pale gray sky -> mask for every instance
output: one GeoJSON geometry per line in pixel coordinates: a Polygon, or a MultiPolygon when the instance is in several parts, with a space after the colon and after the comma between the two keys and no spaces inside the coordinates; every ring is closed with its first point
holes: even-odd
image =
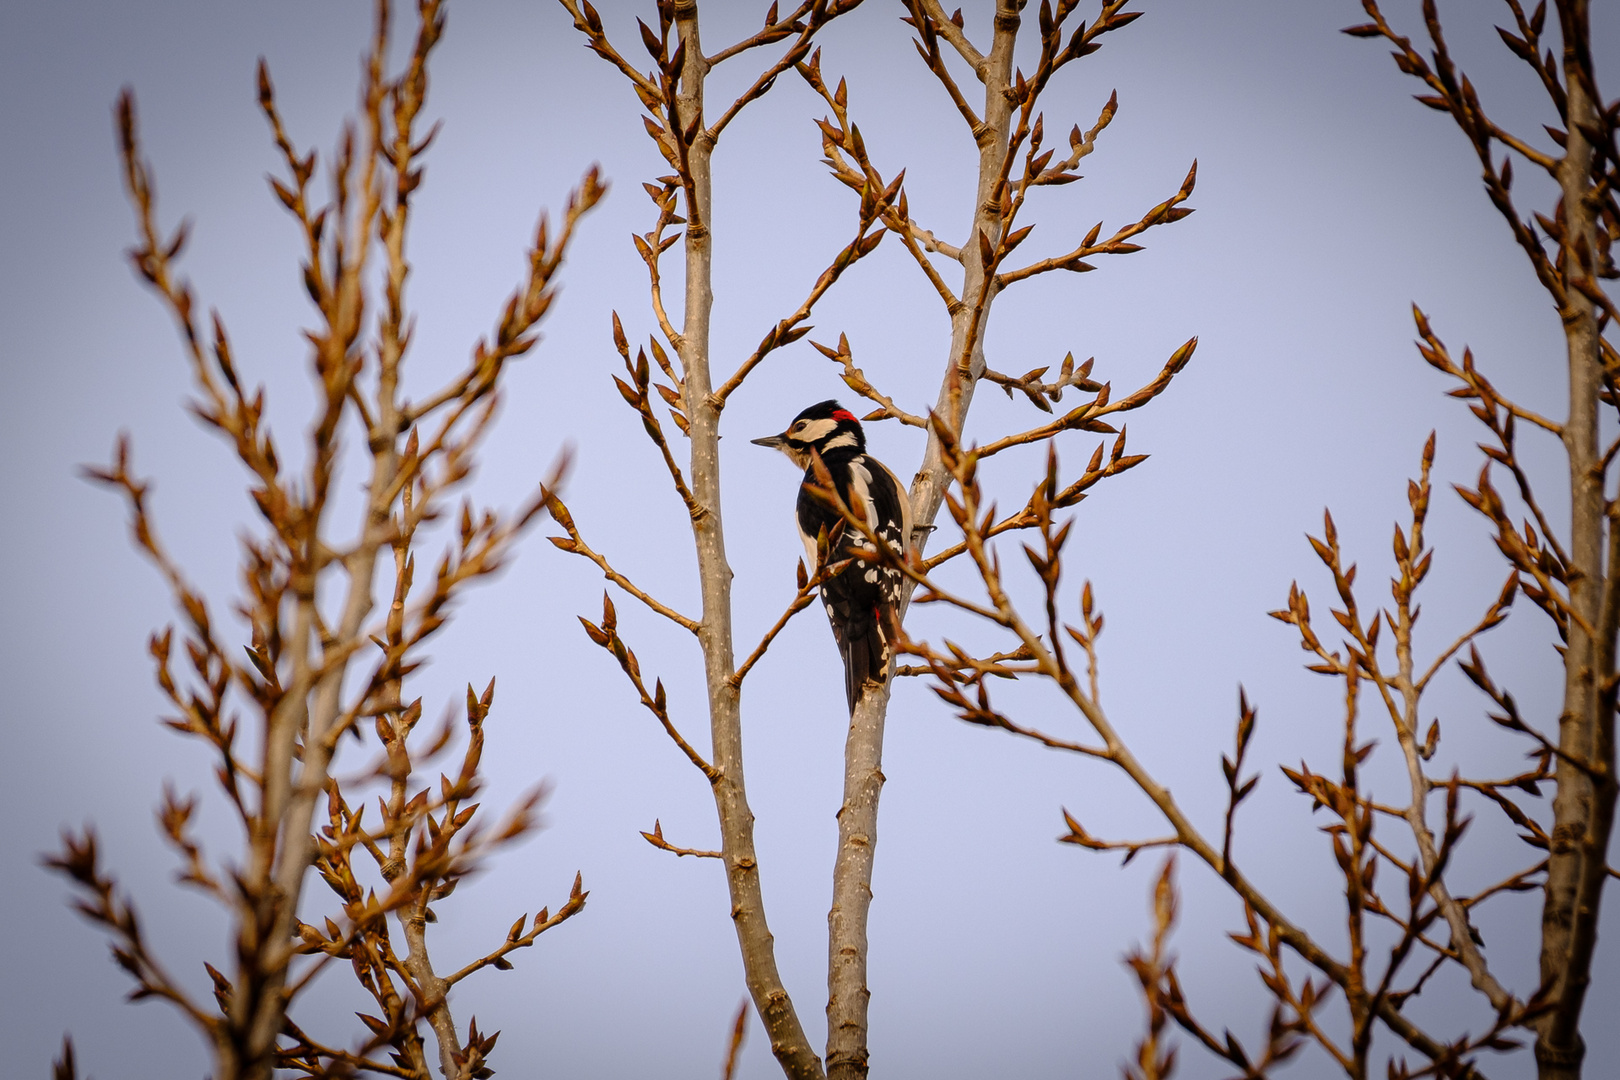
{"type": "MultiPolygon", "coordinates": [[[[1071,594],[1090,576],[1105,612],[1103,699],[1128,737],[1201,822],[1218,823],[1238,682],[1259,706],[1260,789],[1241,814],[1238,852],[1282,902],[1333,941],[1339,881],[1328,849],[1274,765],[1335,758],[1338,686],[1306,673],[1292,631],[1267,617],[1297,577],[1326,610],[1330,588],[1303,538],[1329,504],[1369,585],[1387,577],[1389,533],[1428,430],[1439,431],[1427,648],[1478,616],[1503,576],[1483,526],[1447,488],[1477,473],[1476,430],[1412,347],[1411,302],[1528,405],[1555,412],[1564,392],[1557,318],[1479,187],[1472,153],[1448,119],[1420,107],[1382,48],[1335,32],[1360,17],[1354,2],[1208,4],[1165,1],[1062,78],[1047,102],[1048,129],[1088,126],[1114,87],[1121,111],[1076,183],[1033,204],[1031,252],[1062,251],[1099,218],[1115,225],[1170,195],[1196,156],[1198,213],[1089,276],[1041,279],[998,306],[988,347],[994,366],[1018,373],[1073,351],[1119,388],[1141,384],[1186,337],[1201,336],[1197,359],[1162,400],[1130,420],[1130,448],[1153,458],[1082,505],[1069,555],[1071,594]]],[[[129,430],[164,538],[222,612],[229,609],[237,532],[252,521],[239,468],[182,410],[188,380],[171,325],[121,258],[134,233],[116,175],[110,108],[120,85],[134,86],[164,221],[195,220],[187,273],[230,324],[242,368],[269,384],[276,429],[296,433],[306,398],[295,233],[262,182],[275,157],[254,103],[253,60],[268,58],[294,138],[326,150],[354,96],[368,4],[62,1],[0,8],[0,438],[5,469],[0,680],[5,728],[0,1024],[15,1075],[42,1076],[65,1029],[101,1080],[202,1074],[200,1041],[164,1006],[121,1004],[127,983],[36,861],[64,825],[93,821],[162,951],[195,987],[228,950],[208,905],[175,889],[150,814],[164,780],[206,790],[209,761],[163,728],[143,642],[173,615],[156,575],[130,551],[119,502],[75,477],[129,430]]],[[[501,581],[470,596],[416,684],[431,714],[498,675],[488,760],[495,802],[549,778],[548,829],[454,898],[441,949],[483,952],[521,911],[561,901],[577,868],[593,893],[587,910],[498,973],[467,983],[457,1013],[504,1032],[493,1063],[503,1076],[712,1076],[743,986],[719,868],[654,852],[636,833],[659,818],[674,842],[708,848],[716,834],[709,794],[573,619],[599,610],[601,581],[534,535],[501,581]]],[[[413,235],[418,387],[460,361],[518,278],[527,233],[595,160],[615,189],[582,230],[542,347],[516,370],[476,489],[490,503],[515,504],[566,442],[580,452],[568,499],[587,534],[677,606],[695,607],[687,531],[650,449],[612,387],[608,310],[618,309],[632,338],[648,333],[643,271],[627,236],[648,226],[640,181],[661,172],[627,87],[580,43],[556,4],[483,1],[455,6],[434,69],[429,112],[446,126],[430,157],[413,235]]],[[[895,695],[872,921],[872,1063],[878,1076],[1112,1076],[1142,1029],[1134,980],[1118,961],[1146,931],[1153,858],[1129,866],[1055,843],[1062,805],[1106,835],[1158,834],[1145,802],[1101,768],[955,722],[916,684],[895,695]]],[[[792,625],[747,686],[749,772],[768,906],[785,980],[818,1043],[844,713],[835,651],[814,610],[792,625]]],[[[852,227],[852,197],[818,168],[817,102],[787,77],[731,129],[716,159],[716,357],[740,358],[797,300],[852,227]]],[[[826,35],[823,70],[850,78],[852,108],[879,167],[907,171],[914,216],[957,240],[971,203],[971,147],[959,121],[913,54],[897,5],[872,0],[826,35]]],[[[768,625],[792,590],[794,477],[780,459],[745,442],[845,387],[804,342],[767,362],[726,410],[729,553],[739,580],[739,641],[768,625]]],[[[887,246],[845,278],[814,318],[818,341],[846,332],[872,379],[915,412],[933,395],[947,323],[903,252],[887,246]]],[[[1220,939],[1242,913],[1208,875],[1186,863],[1179,949],[1187,994],[1211,1025],[1257,1040],[1267,1012],[1250,960],[1220,939]]],[[[1491,30],[1492,6],[1447,3],[1452,40],[1490,106],[1523,131],[1550,118],[1491,30]]],[[[1551,718],[1560,677],[1546,621],[1524,604],[1483,650],[1532,715],[1551,718]]],[[[1522,749],[1483,720],[1480,698],[1453,672],[1429,702],[1459,763],[1490,772],[1516,767],[1522,749]]],[[[694,650],[624,603],[625,637],[666,683],[684,728],[703,732],[694,650]]],[[[1482,922],[1492,961],[1521,989],[1533,984],[1538,901],[1514,897],[1482,922]]],[[[1461,873],[1472,888],[1525,852],[1483,811],[1461,873]]],[[[1588,1016],[1619,1009],[1611,901],[1588,1016]]],[[[710,4],[707,45],[751,31],[763,4],[710,4]]],[[[1029,421],[1030,408],[986,392],[971,423],[980,436],[1029,421]]],[[[876,426],[872,449],[908,477],[922,446],[911,431],[876,426]]],[[[314,1003],[335,1033],[359,1005],[334,971],[314,1003]]],[[[1015,698],[1045,726],[1078,731],[1054,699],[1033,689],[1015,698]]],[[[984,630],[923,611],[913,627],[991,643],[984,630]]],[[[1614,1025],[1592,1023],[1588,1061],[1620,1056],[1614,1025]]],[[[599,5],[629,52],[639,6],[599,5]]],[[[1600,8],[1598,63],[1620,56],[1620,24],[1600,8]]],[[[742,1075],[777,1074],[756,1023],[742,1075]]],[[[1188,1046],[1182,1076],[1225,1074],[1188,1046]]],[[[1531,1075],[1523,1055],[1492,1065],[1493,1078],[1531,1075]]],[[[1388,12],[1416,32],[1415,5],[1391,0],[1388,12]]],[[[226,851],[236,837],[217,815],[207,835],[226,851]]],[[[1437,984],[1421,1014],[1454,1015],[1437,984]]],[[[1537,461],[1556,490],[1557,458],[1541,446],[1537,461]]],[[[1070,463],[1091,453],[1089,437],[1060,447],[1070,463]]],[[[1385,767],[1373,781],[1399,798],[1399,774],[1385,767]]],[[[988,31],[982,3],[966,12],[969,32],[988,31]]],[[[712,100],[743,75],[722,68],[712,100]]]]}

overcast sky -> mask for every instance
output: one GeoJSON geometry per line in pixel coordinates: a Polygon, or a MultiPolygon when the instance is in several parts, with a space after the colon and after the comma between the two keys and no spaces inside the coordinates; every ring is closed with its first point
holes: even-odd
{"type": "MultiPolygon", "coordinates": [[[[1130,451],[1153,457],[1079,507],[1067,589],[1090,577],[1106,615],[1102,700],[1128,739],[1201,824],[1217,830],[1239,682],[1259,708],[1259,790],[1240,816],[1237,853],[1280,902],[1337,947],[1340,881],[1316,820],[1274,766],[1337,760],[1339,686],[1306,673],[1292,630],[1266,617],[1298,578],[1325,617],[1331,588],[1303,538],[1330,505],[1373,604],[1390,569],[1389,536],[1429,430],[1440,435],[1430,539],[1438,549],[1419,647],[1433,651],[1484,610],[1504,575],[1482,523],[1448,489],[1478,473],[1477,430],[1411,346],[1414,300],[1458,354],[1467,342],[1496,382],[1531,407],[1558,414],[1565,390],[1558,319],[1480,188],[1471,150],[1447,118],[1418,106],[1381,47],[1336,33],[1361,15],[1350,1],[1214,3],[1143,2],[1147,15],[1060,78],[1045,102],[1048,131],[1088,126],[1116,87],[1121,111],[1076,183],[1031,202],[1031,254],[1065,251],[1099,218],[1109,230],[1170,195],[1197,158],[1196,214],[1084,277],[1048,275],[998,303],[987,348],[993,366],[1015,374],[1075,352],[1119,391],[1142,384],[1187,337],[1200,336],[1196,360],[1159,402],[1130,418],[1130,451]]],[[[311,317],[296,271],[297,234],[262,182],[276,158],[255,105],[253,64],[268,59],[293,138],[326,151],[352,102],[370,8],[363,3],[62,0],[0,7],[0,551],[0,712],[5,724],[0,1026],[16,1076],[42,1076],[65,1030],[101,1080],[202,1075],[202,1043],[163,1005],[123,1005],[128,983],[36,862],[64,826],[93,821],[162,953],[200,990],[203,959],[227,968],[224,926],[204,901],[176,889],[150,813],[164,782],[206,791],[210,761],[162,727],[144,639],[174,616],[156,574],[131,551],[119,501],[76,478],[129,431],[163,537],[222,614],[231,608],[236,535],[253,523],[241,468],[185,411],[187,371],[170,322],[121,257],[134,234],[116,170],[110,107],[120,86],[134,86],[164,222],[195,221],[186,272],[231,328],[241,368],[270,387],[272,425],[293,443],[310,399],[299,330],[311,317]]],[[[518,913],[561,902],[577,869],[592,893],[587,911],[456,998],[457,1018],[504,1031],[493,1062],[503,1076],[712,1076],[743,984],[719,866],[657,853],[636,834],[658,819],[675,844],[718,846],[710,794],[573,619],[600,610],[601,579],[533,535],[505,576],[469,595],[415,685],[431,716],[498,675],[487,760],[494,803],[548,780],[547,827],[442,909],[442,955],[482,954],[518,913]]],[[[536,218],[598,161],[614,192],[581,229],[542,346],[516,368],[475,489],[484,502],[513,506],[566,444],[579,454],[567,497],[589,539],[676,607],[697,608],[688,529],[651,450],[612,386],[611,308],[634,339],[650,331],[642,267],[627,237],[652,219],[639,183],[666,170],[641,130],[635,98],[550,2],[455,3],[433,68],[429,113],[446,124],[429,157],[412,240],[416,388],[434,385],[493,326],[536,218]]],[[[1062,806],[1111,837],[1160,834],[1150,806],[1102,767],[952,721],[922,685],[903,685],[892,709],[871,931],[872,1063],[877,1076],[1112,1076],[1142,1030],[1140,1003],[1121,957],[1146,933],[1154,858],[1130,865],[1055,843],[1062,806]]],[[[841,675],[826,623],[814,609],[794,622],[747,684],[745,734],[768,911],[786,984],[818,1046],[844,716],[841,675]]],[[[854,198],[819,167],[818,102],[791,77],[728,131],[715,160],[716,369],[728,370],[798,299],[853,228],[854,198]]],[[[852,110],[878,167],[906,173],[914,217],[959,242],[971,212],[973,150],[963,126],[908,44],[898,4],[871,0],[824,36],[824,72],[849,77],[852,110]]],[[[793,591],[792,469],[746,439],[777,431],[805,404],[848,392],[806,341],[770,359],[725,411],[728,552],[737,575],[739,645],[768,626],[793,591]]],[[[847,333],[867,374],[911,412],[933,399],[949,329],[937,301],[897,244],[848,274],[814,317],[817,341],[847,333]]],[[[1268,1011],[1250,959],[1222,940],[1242,910],[1190,862],[1177,949],[1194,1009],[1256,1044],[1268,1011]]],[[[1445,3],[1453,44],[1500,120],[1530,135],[1553,117],[1491,31],[1494,6],[1445,3]]],[[[1562,677],[1546,620],[1524,604],[1482,650],[1530,714],[1550,726],[1562,677]]],[[[1516,771],[1524,748],[1490,727],[1479,696],[1453,671],[1425,699],[1448,736],[1438,770],[1516,771]]],[[[624,602],[624,635],[669,687],[677,721],[700,742],[705,726],[696,649],[624,602]]],[[[1492,962],[1523,993],[1534,986],[1539,896],[1511,898],[1480,920],[1492,962]]],[[[1482,809],[1457,891],[1481,886],[1531,856],[1482,809]]],[[[752,31],[765,5],[737,1],[705,7],[709,50],[752,31]]],[[[1032,423],[1034,410],[986,391],[969,428],[981,439],[1032,423]]],[[[1391,733],[1369,716],[1375,794],[1404,802],[1391,733]]],[[[873,426],[872,450],[909,478],[923,446],[915,430],[873,426]]],[[[1455,977],[1418,1010],[1437,1024],[1485,1022],[1455,977]]],[[[307,1006],[334,1033],[359,1002],[334,970],[307,1006]]],[[[1036,688],[1012,698],[1031,722],[1077,735],[1077,718],[1036,688]]],[[[920,611],[910,628],[1002,648],[984,628],[920,611]]],[[[1613,963],[1599,963],[1586,1011],[1592,1021],[1620,1010],[1613,963]]],[[[1620,51],[1620,23],[1598,5],[1599,79],[1620,51]]],[[[638,51],[631,3],[600,4],[624,50],[638,51]]],[[[1616,1060],[1620,1032],[1592,1022],[1588,1061],[1616,1060]]],[[[777,1074],[756,1022],[741,1075],[777,1074]]],[[[744,57],[716,73],[710,107],[750,77],[744,57]]],[[[1529,444],[1558,509],[1556,447],[1529,444]]],[[[965,5],[969,34],[988,39],[988,4],[965,5]]],[[[1493,1078],[1533,1074],[1525,1053],[1491,1066],[1493,1078]]],[[[991,473],[1019,501],[1023,459],[991,473]]],[[[225,853],[238,838],[217,815],[204,834],[225,853]]],[[[1182,1076],[1224,1074],[1189,1046],[1182,1076]]],[[[1089,435],[1059,446],[1073,468],[1093,449],[1089,435]]],[[[1416,5],[1390,0],[1389,15],[1417,33],[1416,5]]],[[[1612,901],[1603,924],[1607,959],[1620,932],[1612,901]]]]}

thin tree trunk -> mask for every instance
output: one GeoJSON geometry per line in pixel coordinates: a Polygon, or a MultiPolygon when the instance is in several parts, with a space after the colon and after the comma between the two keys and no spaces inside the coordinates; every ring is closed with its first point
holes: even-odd
{"type": "MultiPolygon", "coordinates": [[[[862,695],[852,716],[846,742],[844,798],[838,814],[839,842],[833,876],[833,901],[829,912],[827,1073],[829,1080],[858,1080],[868,1073],[868,1035],[867,932],[881,790],[883,736],[892,680],[862,695]]],[[[1020,21],[1020,0],[998,0],[992,50],[985,59],[985,123],[975,135],[980,157],[976,200],[970,233],[964,244],[962,302],[952,314],[951,349],[935,412],[959,427],[971,401],[975,385],[985,366],[983,339],[995,291],[977,260],[977,233],[999,240],[1004,209],[997,192],[1010,136],[1012,102],[1005,92],[1011,83],[1013,47],[1020,21]],[[968,357],[969,371],[965,377],[958,370],[964,356],[968,357]]],[[[938,437],[931,430],[922,465],[910,489],[914,523],[923,529],[934,523],[949,481],[938,437]]],[[[902,603],[902,619],[909,604],[909,591],[902,603]]]]}
{"type": "MultiPolygon", "coordinates": [[[[784,1072],[796,1080],[818,1080],[824,1074],[780,978],[774,955],[774,940],[766,921],[753,832],[754,817],[748,804],[744,780],[739,688],[730,681],[735,668],[731,620],[731,572],[725,553],[721,508],[718,409],[712,399],[708,347],[712,303],[711,162],[714,143],[701,126],[687,151],[691,183],[688,227],[684,235],[685,267],[684,317],[678,345],[684,372],[684,406],[690,421],[691,489],[698,508],[692,522],[702,590],[702,618],[698,636],[704,657],[716,778],[712,785],[721,832],[721,848],[747,986],[784,1072]]],[[[707,65],[701,50],[696,0],[678,0],[675,6],[676,31],[686,50],[677,102],[682,131],[701,120],[707,65]]]]}
{"type": "Polygon", "coordinates": [[[1590,971],[1615,800],[1613,769],[1614,644],[1613,617],[1605,601],[1605,503],[1598,435],[1602,365],[1595,305],[1574,282],[1593,281],[1598,207],[1590,200],[1593,149],[1584,129],[1601,129],[1592,91],[1586,0],[1569,0],[1558,5],[1564,42],[1564,70],[1568,101],[1568,139],[1558,178],[1562,189],[1564,306],[1561,312],[1567,341],[1570,405],[1563,437],[1568,458],[1572,508],[1569,601],[1578,618],[1569,619],[1564,699],[1559,724],[1554,813],[1542,925],[1541,976],[1551,988],[1554,1007],[1541,1024],[1535,1052],[1541,1080],[1572,1080],[1580,1076],[1584,1045],[1578,1028],[1590,971]]]}

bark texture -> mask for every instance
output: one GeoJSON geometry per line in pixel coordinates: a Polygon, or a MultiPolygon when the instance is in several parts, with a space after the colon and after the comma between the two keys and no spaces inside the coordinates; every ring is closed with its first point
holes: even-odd
{"type": "Polygon", "coordinates": [[[702,589],[702,617],[698,635],[704,658],[716,778],[712,781],[733,920],[744,965],[747,986],[784,1073],[797,1080],[822,1077],[823,1069],[807,1038],[777,969],[772,935],[766,919],[754,839],[754,816],[747,801],[743,762],[740,689],[732,680],[735,664],[731,615],[731,570],[726,558],[721,508],[719,433],[720,404],[713,399],[709,355],[710,316],[712,307],[711,162],[715,141],[702,125],[704,84],[708,67],[701,48],[696,0],[681,0],[675,4],[675,25],[686,54],[676,103],[682,130],[698,129],[686,153],[690,176],[690,215],[684,238],[685,266],[684,318],[678,345],[684,371],[684,405],[690,421],[691,489],[698,510],[691,517],[702,589]]]}
{"type": "Polygon", "coordinates": [[[1570,410],[1563,428],[1572,506],[1568,603],[1577,617],[1569,619],[1563,708],[1559,719],[1557,781],[1542,925],[1541,973],[1555,1006],[1539,1027],[1536,1055],[1541,1080],[1573,1080],[1581,1075],[1585,1046],[1578,1030],[1588,987],[1615,803],[1614,752],[1614,581],[1620,573],[1612,560],[1605,566],[1605,527],[1614,528],[1604,497],[1605,471],[1599,447],[1599,400],[1604,373],[1596,308],[1579,281],[1598,288],[1592,269],[1597,242],[1599,203],[1593,188],[1593,149],[1588,133],[1601,130],[1592,77],[1588,8],[1585,0],[1568,0],[1557,5],[1564,45],[1563,62],[1568,104],[1567,146],[1558,170],[1564,239],[1559,258],[1565,285],[1560,314],[1566,336],[1570,410]]]}
{"type": "MultiPolygon", "coordinates": [[[[827,1074],[830,1080],[858,1080],[868,1073],[868,1008],[871,994],[867,981],[868,925],[882,784],[882,745],[893,677],[880,689],[871,690],[859,700],[850,720],[845,753],[844,801],[838,813],[839,841],[833,877],[833,901],[829,913],[827,1074]]],[[[1004,209],[997,194],[1009,149],[1012,115],[1011,84],[1013,47],[1020,22],[1020,0],[997,0],[992,50],[982,60],[985,92],[984,121],[975,137],[979,152],[976,202],[963,259],[962,302],[953,310],[950,354],[934,411],[959,428],[985,366],[984,335],[996,289],[975,257],[978,248],[970,239],[982,234],[994,242],[1000,238],[1004,209]]],[[[942,460],[940,438],[931,428],[923,462],[910,487],[913,519],[921,537],[936,518],[951,478],[942,460]]],[[[909,604],[909,591],[901,606],[902,619],[909,604]]]]}

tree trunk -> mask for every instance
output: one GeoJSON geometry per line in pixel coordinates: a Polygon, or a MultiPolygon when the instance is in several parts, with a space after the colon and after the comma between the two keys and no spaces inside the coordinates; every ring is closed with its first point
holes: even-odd
{"type": "MultiPolygon", "coordinates": [[[[748,805],[744,780],[739,688],[730,681],[735,668],[731,619],[731,572],[725,553],[721,506],[718,407],[712,402],[708,347],[712,303],[711,164],[714,142],[700,127],[687,153],[690,177],[688,227],[684,235],[685,277],[684,315],[678,346],[684,372],[684,408],[690,420],[691,488],[698,510],[692,522],[702,590],[702,618],[699,633],[709,697],[713,762],[718,774],[712,785],[721,831],[721,848],[747,987],[785,1073],[796,1080],[821,1080],[823,1069],[808,1041],[775,965],[774,940],[766,921],[753,832],[754,817],[748,805]]],[[[701,50],[696,0],[678,0],[675,6],[676,30],[686,50],[677,101],[681,131],[701,121],[707,64],[701,50]]]]}
{"type": "MultiPolygon", "coordinates": [[[[829,912],[827,1073],[829,1080],[861,1080],[868,1072],[868,1038],[867,931],[881,789],[883,734],[893,679],[861,696],[853,713],[846,742],[844,799],[838,815],[839,843],[833,875],[833,902],[829,912]]],[[[951,349],[935,412],[959,427],[968,409],[976,383],[985,366],[983,341],[995,289],[977,260],[977,233],[999,240],[1004,209],[997,190],[1009,144],[1012,104],[1006,92],[1011,83],[1013,46],[1020,22],[1020,0],[998,0],[993,45],[984,63],[985,106],[983,126],[975,134],[980,156],[976,201],[969,235],[962,245],[964,274],[962,301],[952,313],[951,349]],[[969,367],[965,375],[958,370],[965,356],[969,367]]],[[[914,523],[921,529],[933,524],[950,480],[942,462],[940,439],[931,429],[923,462],[910,487],[914,523]]],[[[909,591],[901,606],[902,619],[909,604],[909,591]]]]}
{"type": "Polygon", "coordinates": [[[1595,304],[1575,283],[1581,279],[1593,284],[1598,209],[1591,197],[1593,148],[1583,128],[1601,130],[1592,84],[1586,0],[1559,3],[1568,107],[1567,150],[1558,170],[1564,243],[1559,258],[1564,286],[1563,321],[1567,344],[1570,404],[1563,439],[1568,457],[1572,510],[1569,580],[1570,621],[1565,659],[1565,692],[1559,723],[1554,811],[1542,923],[1541,976],[1552,992],[1553,1009],[1540,1023],[1535,1051],[1541,1080],[1573,1080],[1580,1076],[1584,1045],[1578,1030],[1590,973],[1615,802],[1613,727],[1615,642],[1612,588],[1606,581],[1616,568],[1604,565],[1606,518],[1598,418],[1603,372],[1595,304]]]}

